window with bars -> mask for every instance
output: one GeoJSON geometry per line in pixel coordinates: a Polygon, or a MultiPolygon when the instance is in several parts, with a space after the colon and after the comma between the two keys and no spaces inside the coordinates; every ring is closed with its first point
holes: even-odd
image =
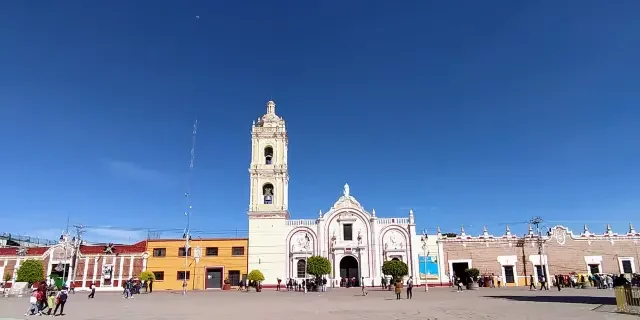
{"type": "Polygon", "coordinates": [[[344,224],[343,227],[343,237],[345,241],[349,241],[353,240],[352,228],[352,224],[344,224]]]}
{"type": "Polygon", "coordinates": [[[189,280],[190,278],[190,271],[177,271],[177,280],[181,280],[181,281],[185,280],[189,280]],[[185,276],[186,274],[186,278],[185,276]]]}
{"type": "Polygon", "coordinates": [[[504,266],[505,282],[508,283],[515,283],[514,268],[513,266],[504,266]]]}
{"type": "Polygon", "coordinates": [[[302,259],[299,259],[297,263],[297,277],[300,278],[305,278],[306,274],[306,261],[302,259]]]}
{"type": "Polygon", "coordinates": [[[218,247],[207,247],[206,250],[206,255],[209,256],[218,256],[218,247]]]}
{"type": "Polygon", "coordinates": [[[164,279],[164,271],[155,271],[153,272],[155,279],[155,281],[163,281],[164,279]]]}
{"type": "Polygon", "coordinates": [[[235,256],[243,256],[244,254],[244,247],[232,247],[232,255],[235,256]]]}
{"type": "Polygon", "coordinates": [[[186,254],[187,256],[191,256],[191,248],[187,248],[189,249],[187,250],[186,251],[184,247],[182,247],[178,249],[178,256],[182,257],[186,256],[185,255],[185,251],[187,254],[186,254]]]}
{"type": "Polygon", "coordinates": [[[240,282],[240,271],[238,270],[230,270],[228,274],[228,278],[231,285],[234,286],[239,286],[240,282]]]}
{"type": "Polygon", "coordinates": [[[153,256],[156,257],[165,257],[166,255],[166,248],[154,248],[153,251],[153,256]]]}

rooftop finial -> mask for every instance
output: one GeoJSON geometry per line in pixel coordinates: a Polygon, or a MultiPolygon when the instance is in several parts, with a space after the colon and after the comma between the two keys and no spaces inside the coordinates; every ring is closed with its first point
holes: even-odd
{"type": "Polygon", "coordinates": [[[632,224],[633,223],[629,223],[629,233],[631,234],[635,234],[636,232],[632,224]]]}
{"type": "Polygon", "coordinates": [[[269,100],[267,104],[267,114],[275,114],[275,107],[276,105],[274,101],[273,100],[269,100]]]}
{"type": "Polygon", "coordinates": [[[372,217],[376,217],[376,214],[375,209],[372,209],[372,217]]]}
{"type": "Polygon", "coordinates": [[[488,231],[486,226],[487,225],[483,226],[483,235],[486,236],[488,235],[488,231]]]}
{"type": "Polygon", "coordinates": [[[461,235],[465,235],[465,232],[464,227],[465,226],[461,225],[461,235]]]}
{"type": "Polygon", "coordinates": [[[607,234],[611,234],[612,232],[612,230],[610,224],[607,224],[606,228],[606,232],[607,234]]]}
{"type": "Polygon", "coordinates": [[[589,232],[588,228],[586,224],[584,224],[583,231],[584,234],[590,233],[589,232]]]}
{"type": "Polygon", "coordinates": [[[321,219],[323,215],[322,210],[319,210],[319,216],[321,219]]]}
{"type": "Polygon", "coordinates": [[[412,216],[414,215],[414,213],[412,209],[409,210],[409,215],[412,216]]]}
{"type": "Polygon", "coordinates": [[[533,231],[532,226],[533,225],[529,224],[528,229],[528,235],[533,235],[533,231]]]}
{"type": "Polygon", "coordinates": [[[343,192],[345,197],[348,197],[350,194],[350,188],[348,184],[349,183],[345,183],[343,192]]]}
{"type": "Polygon", "coordinates": [[[506,225],[505,231],[505,235],[511,235],[511,233],[509,225],[506,225]]]}
{"type": "Polygon", "coordinates": [[[441,230],[439,226],[437,226],[437,234],[441,234],[441,230]]]}

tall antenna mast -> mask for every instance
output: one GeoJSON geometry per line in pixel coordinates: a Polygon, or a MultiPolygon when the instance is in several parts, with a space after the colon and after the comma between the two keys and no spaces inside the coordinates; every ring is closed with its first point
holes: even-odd
{"type": "MultiPolygon", "coordinates": [[[[185,231],[183,236],[185,240],[184,254],[185,256],[185,265],[183,279],[184,282],[188,282],[187,275],[188,271],[189,243],[191,238],[190,233],[190,218],[192,207],[190,200],[191,186],[192,175],[194,166],[195,152],[195,148],[197,129],[197,121],[196,119],[193,126],[192,139],[192,144],[190,153],[189,172],[187,180],[187,192],[185,193],[186,207],[185,216],[187,217],[187,221],[185,231]]],[[[183,295],[186,294],[187,286],[183,284],[183,295]]]]}

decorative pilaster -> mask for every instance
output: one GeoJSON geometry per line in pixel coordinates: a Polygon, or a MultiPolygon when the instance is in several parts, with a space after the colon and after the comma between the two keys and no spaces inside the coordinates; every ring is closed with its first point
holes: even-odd
{"type": "Polygon", "coordinates": [[[128,279],[132,278],[135,276],[133,275],[134,259],[136,257],[132,256],[131,255],[130,260],[128,276],[127,280],[128,279]]]}
{"type": "Polygon", "coordinates": [[[82,288],[86,288],[87,273],[88,271],[89,257],[85,257],[84,262],[84,266],[82,282],[82,288]]]}
{"type": "Polygon", "coordinates": [[[95,284],[97,279],[98,269],[98,263],[99,257],[97,256],[95,257],[94,258],[94,267],[93,272],[92,283],[95,284]]]}

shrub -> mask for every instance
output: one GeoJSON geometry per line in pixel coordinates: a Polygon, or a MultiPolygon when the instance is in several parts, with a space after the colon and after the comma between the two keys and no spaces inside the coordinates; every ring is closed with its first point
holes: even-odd
{"type": "Polygon", "coordinates": [[[264,281],[264,276],[261,271],[256,269],[257,270],[253,270],[248,274],[247,279],[248,280],[256,284],[262,281],[264,281]]]}
{"type": "Polygon", "coordinates": [[[466,269],[465,272],[474,282],[478,281],[478,278],[480,274],[480,272],[478,269],[474,268],[468,268],[470,269],[466,269]]]}
{"type": "Polygon", "coordinates": [[[155,276],[153,272],[147,271],[142,271],[139,276],[138,278],[142,281],[150,281],[155,280],[155,276]]]}
{"type": "Polygon", "coordinates": [[[401,261],[397,260],[391,260],[383,262],[382,270],[383,274],[391,276],[395,280],[393,281],[400,279],[408,274],[408,268],[407,264],[401,261]]]}
{"type": "Polygon", "coordinates": [[[319,256],[312,256],[307,259],[307,273],[317,277],[331,273],[331,263],[327,258],[319,256]]]}
{"type": "Polygon", "coordinates": [[[17,271],[17,282],[26,282],[30,285],[37,282],[45,280],[44,272],[45,273],[42,261],[36,260],[28,259],[21,264],[17,271]]]}

